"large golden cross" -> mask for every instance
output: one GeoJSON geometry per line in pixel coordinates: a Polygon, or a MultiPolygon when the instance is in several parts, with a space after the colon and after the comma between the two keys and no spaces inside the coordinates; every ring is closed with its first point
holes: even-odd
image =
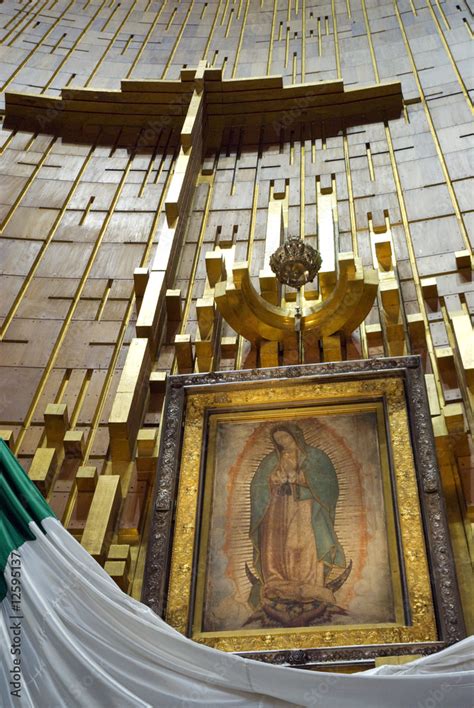
{"type": "MultiPolygon", "coordinates": [[[[279,141],[281,130],[303,124],[320,124],[327,136],[349,126],[398,117],[402,109],[402,95],[400,82],[379,83],[368,87],[345,89],[342,80],[284,86],[282,76],[223,80],[221,69],[209,68],[203,60],[195,69],[182,69],[179,80],[123,80],[120,90],[105,90],[64,88],[58,98],[16,93],[6,93],[6,126],[90,141],[112,128],[128,131],[135,150],[153,145],[164,127],[180,130],[180,147],[171,182],[164,202],[166,218],[155,259],[148,273],[136,273],[137,294],[142,300],[136,327],[138,336],[157,342],[159,335],[159,313],[168,288],[167,275],[177,256],[198,174],[205,171],[206,151],[219,146],[225,128],[262,126],[279,141]]],[[[256,291],[250,280],[248,263],[232,263],[226,268],[223,251],[217,250],[206,259],[208,281],[205,296],[197,302],[199,332],[196,344],[199,368],[206,368],[212,356],[211,337],[216,307],[235,331],[254,343],[271,343],[269,364],[275,359],[278,341],[284,341],[294,329],[294,314],[286,302],[282,307],[275,277],[267,268],[267,252],[264,269],[260,273],[260,294],[256,291]]],[[[331,224],[329,243],[320,276],[320,295],[304,306],[302,322],[304,329],[318,339],[340,332],[350,334],[366,317],[376,296],[378,279],[375,270],[362,267],[360,261],[351,253],[336,254],[331,224]]],[[[266,248],[270,252],[280,245],[283,228],[282,208],[276,190],[269,210],[266,248]]],[[[191,346],[190,335],[177,335],[175,342],[178,362],[185,368],[191,346]]]]}

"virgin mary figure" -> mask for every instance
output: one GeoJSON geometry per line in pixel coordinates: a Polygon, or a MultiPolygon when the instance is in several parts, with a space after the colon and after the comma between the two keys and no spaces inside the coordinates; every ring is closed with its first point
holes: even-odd
{"type": "Polygon", "coordinates": [[[250,486],[251,508],[250,537],[253,545],[254,575],[247,566],[247,573],[252,583],[249,602],[254,612],[252,622],[260,616],[285,625],[300,623],[304,617],[309,621],[328,619],[328,607],[334,612],[345,612],[338,606],[333,593],[345,580],[350,571],[346,564],[345,555],[334,528],[336,506],[339,495],[339,487],[335,468],[325,452],[306,443],[302,429],[295,423],[275,426],[271,431],[274,450],[267,454],[258,466],[250,486]],[[337,566],[346,570],[341,575],[339,584],[327,583],[330,571],[337,566]]]}

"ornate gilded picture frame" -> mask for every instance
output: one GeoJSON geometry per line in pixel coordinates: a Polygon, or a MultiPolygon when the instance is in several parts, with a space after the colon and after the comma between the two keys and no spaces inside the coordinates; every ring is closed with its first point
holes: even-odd
{"type": "Polygon", "coordinates": [[[383,654],[429,653],[463,637],[464,631],[437,467],[422,370],[418,356],[235,372],[169,377],[143,598],[174,627],[196,641],[263,660],[301,664],[362,661],[383,654]]]}

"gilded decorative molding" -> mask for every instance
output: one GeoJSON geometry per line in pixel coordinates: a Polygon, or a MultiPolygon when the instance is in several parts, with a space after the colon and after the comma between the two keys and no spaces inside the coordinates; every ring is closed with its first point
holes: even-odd
{"type": "Polygon", "coordinates": [[[190,393],[187,398],[181,469],[166,620],[181,632],[186,633],[189,620],[194,538],[198,521],[197,509],[203,429],[206,410],[213,409],[262,406],[269,400],[282,406],[319,400],[344,401],[377,398],[385,398],[388,411],[388,417],[401,530],[401,540],[407,562],[406,569],[412,626],[371,629],[335,628],[320,630],[313,628],[298,632],[289,631],[278,635],[249,632],[237,637],[208,637],[204,634],[196,636],[197,640],[226,651],[281,649],[304,645],[308,640],[319,646],[353,645],[404,642],[427,642],[437,639],[419,507],[417,486],[411,449],[404,391],[397,379],[382,379],[377,380],[315,383],[286,384],[251,388],[247,387],[227,392],[190,393]]]}

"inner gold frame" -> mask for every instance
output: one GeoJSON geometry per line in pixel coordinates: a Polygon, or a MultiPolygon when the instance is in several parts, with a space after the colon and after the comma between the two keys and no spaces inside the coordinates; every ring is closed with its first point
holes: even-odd
{"type": "MultiPolygon", "coordinates": [[[[318,383],[287,381],[235,386],[232,390],[206,389],[188,394],[185,415],[185,423],[166,619],[175,628],[186,635],[193,614],[192,599],[193,568],[196,538],[200,475],[205,474],[203,515],[204,537],[209,515],[211,484],[212,468],[203,462],[210,415],[233,415],[235,419],[250,415],[276,417],[295,413],[305,407],[304,415],[317,410],[326,415],[330,406],[337,414],[351,409],[360,412],[369,407],[383,409],[385,416],[378,415],[381,461],[389,456],[382,449],[385,439],[390,449],[396,498],[394,506],[388,471],[383,470],[390,561],[398,557],[394,518],[390,521],[390,510],[395,507],[399,526],[406,581],[406,602],[409,620],[405,621],[401,593],[395,594],[396,623],[367,625],[346,625],[274,629],[245,629],[221,632],[199,632],[199,623],[195,622],[190,636],[197,641],[222,650],[235,652],[287,649],[314,646],[344,646],[434,641],[438,639],[418,494],[415,466],[411,443],[405,392],[401,381],[393,378],[378,378],[372,380],[318,383]],[[380,426],[387,430],[387,436],[380,434],[380,426]]],[[[196,607],[199,615],[203,578],[198,577],[196,607]]],[[[201,538],[200,554],[206,553],[205,538],[201,538]]],[[[394,583],[399,585],[400,566],[399,561],[394,583]]]]}

